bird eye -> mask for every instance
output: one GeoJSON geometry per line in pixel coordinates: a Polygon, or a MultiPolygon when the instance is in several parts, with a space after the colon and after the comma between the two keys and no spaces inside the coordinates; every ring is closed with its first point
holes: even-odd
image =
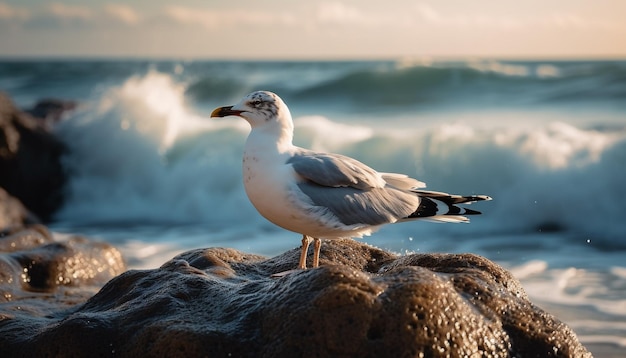
{"type": "Polygon", "coordinates": [[[259,106],[262,102],[259,100],[254,100],[253,102],[252,100],[252,105],[255,106],[259,106]]]}

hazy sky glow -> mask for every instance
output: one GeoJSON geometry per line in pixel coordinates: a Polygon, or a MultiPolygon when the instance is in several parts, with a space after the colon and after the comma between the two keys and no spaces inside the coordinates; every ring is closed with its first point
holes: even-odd
{"type": "Polygon", "coordinates": [[[0,56],[79,56],[254,59],[359,58],[395,58],[405,56],[478,57],[572,57],[579,58],[626,57],[626,0],[532,0],[520,1],[474,0],[383,1],[362,0],[313,1],[273,0],[256,1],[246,0],[217,1],[185,0],[176,1],[142,0],[124,2],[64,0],[53,2],[37,0],[0,0],[0,56]]]}

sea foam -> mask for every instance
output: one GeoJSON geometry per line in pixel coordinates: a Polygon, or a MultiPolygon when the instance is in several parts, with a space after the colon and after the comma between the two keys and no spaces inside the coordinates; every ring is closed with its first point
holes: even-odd
{"type": "MultiPolygon", "coordinates": [[[[580,127],[566,122],[567,118],[544,115],[543,121],[532,118],[533,125],[486,122],[477,124],[451,114],[448,120],[442,120],[441,115],[430,121],[420,115],[384,118],[395,128],[388,128],[370,118],[362,123],[342,122],[342,116],[299,115],[297,106],[291,106],[296,126],[296,144],[322,151],[332,151],[352,156],[381,171],[405,173],[426,182],[429,189],[466,194],[488,194],[495,200],[479,208],[487,214],[465,230],[480,232],[516,232],[533,231],[543,227],[576,232],[582,236],[596,241],[623,242],[626,225],[621,218],[620,201],[608,198],[626,198],[626,190],[620,179],[626,147],[626,134],[623,130],[603,131],[580,127]]],[[[245,121],[232,118],[214,120],[196,112],[185,100],[185,88],[165,73],[150,71],[145,75],[131,77],[119,86],[112,87],[88,106],[60,125],[58,131],[71,148],[64,162],[70,174],[67,203],[57,219],[88,222],[184,222],[209,223],[219,226],[245,221],[247,225],[265,225],[246,199],[240,179],[241,153],[248,129],[245,121]]],[[[528,118],[543,115],[528,111],[528,118]]],[[[447,230],[435,225],[431,230],[447,230]]]]}

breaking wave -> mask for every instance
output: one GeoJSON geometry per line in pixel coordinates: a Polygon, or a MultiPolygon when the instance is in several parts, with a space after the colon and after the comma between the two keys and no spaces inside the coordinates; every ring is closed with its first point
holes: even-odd
{"type": "MultiPolygon", "coordinates": [[[[626,224],[621,218],[626,189],[623,183],[623,165],[626,154],[626,131],[621,128],[608,131],[581,127],[565,122],[566,118],[544,114],[538,125],[488,124],[476,125],[463,119],[443,121],[438,117],[427,126],[414,125],[418,116],[397,118],[399,128],[342,122],[340,113],[332,118],[319,115],[297,117],[297,110],[291,110],[296,116],[296,144],[324,151],[335,151],[355,157],[379,170],[406,173],[426,182],[429,189],[471,194],[488,194],[495,200],[479,209],[487,214],[462,230],[489,232],[521,232],[545,229],[570,231],[599,240],[626,246],[626,224]]],[[[207,119],[185,102],[185,87],[163,72],[151,71],[144,75],[132,77],[119,86],[112,87],[90,105],[61,124],[57,130],[72,149],[64,161],[71,175],[67,204],[57,217],[60,221],[88,222],[184,222],[205,223],[218,227],[240,222],[265,228],[266,222],[258,216],[247,200],[240,179],[241,150],[248,130],[244,121],[207,119]]],[[[538,116],[533,111],[520,116],[538,116]]],[[[446,230],[437,225],[432,230],[446,230]]]]}

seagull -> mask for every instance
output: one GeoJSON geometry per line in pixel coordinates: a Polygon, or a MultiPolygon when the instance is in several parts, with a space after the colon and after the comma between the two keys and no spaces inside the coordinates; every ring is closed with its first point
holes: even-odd
{"type": "Polygon", "coordinates": [[[274,224],[285,229],[302,235],[302,245],[298,269],[305,269],[309,244],[314,243],[313,267],[318,267],[322,239],[359,238],[370,234],[386,224],[420,219],[441,222],[470,222],[466,215],[475,215],[481,212],[456,205],[492,199],[485,195],[460,196],[442,192],[421,190],[426,184],[403,174],[379,172],[357,160],[340,154],[318,152],[293,145],[294,124],[288,107],[278,95],[268,91],[257,91],[247,95],[235,105],[217,108],[211,112],[211,117],[237,116],[246,120],[252,129],[246,140],[242,163],[244,187],[249,200],[261,215],[274,224]]]}

